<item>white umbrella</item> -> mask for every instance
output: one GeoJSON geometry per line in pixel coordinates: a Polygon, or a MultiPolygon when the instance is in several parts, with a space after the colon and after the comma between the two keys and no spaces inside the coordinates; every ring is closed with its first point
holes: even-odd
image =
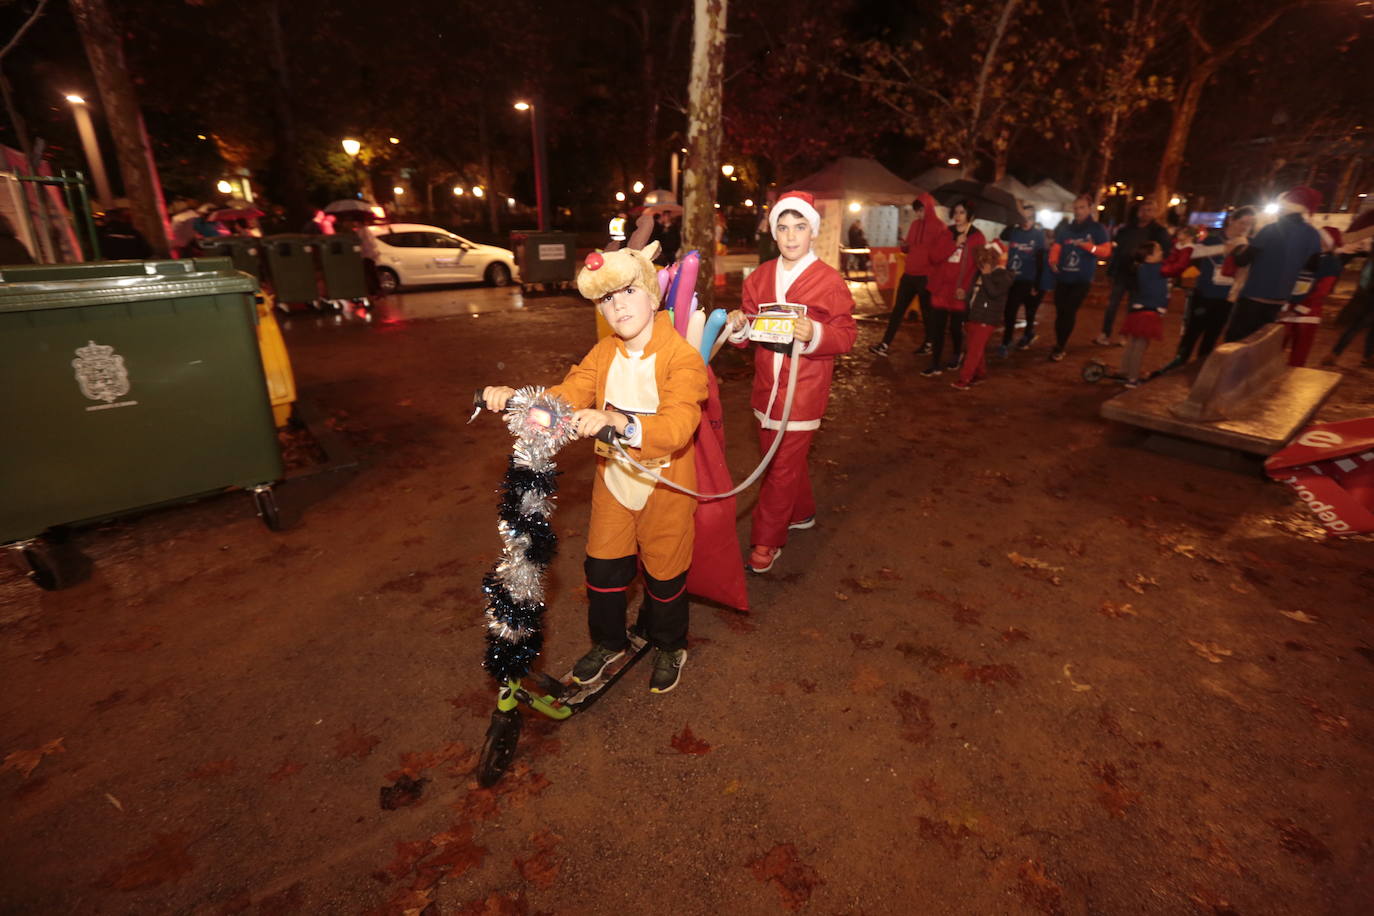
{"type": "Polygon", "coordinates": [[[361,212],[370,214],[374,212],[373,208],[378,206],[372,202],[355,199],[342,199],[331,202],[323,208],[325,213],[332,213],[361,212]]]}

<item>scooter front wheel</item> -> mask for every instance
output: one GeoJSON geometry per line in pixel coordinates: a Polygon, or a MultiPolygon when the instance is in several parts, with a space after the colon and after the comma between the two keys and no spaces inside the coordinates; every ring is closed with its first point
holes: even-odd
{"type": "Polygon", "coordinates": [[[1107,374],[1107,366],[1100,362],[1094,360],[1086,365],[1083,369],[1081,374],[1084,381],[1090,383],[1095,383],[1103,379],[1107,374]]]}
{"type": "Polygon", "coordinates": [[[513,761],[522,726],[521,714],[518,707],[507,711],[498,710],[493,713],[477,771],[479,787],[488,788],[497,783],[513,761]]]}

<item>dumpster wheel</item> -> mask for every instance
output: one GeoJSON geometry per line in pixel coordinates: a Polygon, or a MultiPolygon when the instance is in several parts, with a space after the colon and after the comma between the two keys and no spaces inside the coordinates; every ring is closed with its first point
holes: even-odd
{"type": "Polygon", "coordinates": [[[284,530],[274,492],[271,485],[261,485],[252,488],[252,494],[257,514],[269,530],[276,531],[284,530]]]}
{"type": "Polygon", "coordinates": [[[22,558],[24,570],[31,581],[40,588],[47,591],[61,590],[71,583],[52,547],[42,540],[34,539],[23,543],[16,548],[22,558]]]}

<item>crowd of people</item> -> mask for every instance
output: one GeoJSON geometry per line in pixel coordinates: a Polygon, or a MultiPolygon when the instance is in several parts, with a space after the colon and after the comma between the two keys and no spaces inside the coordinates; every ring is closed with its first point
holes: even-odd
{"type": "Polygon", "coordinates": [[[1121,373],[1132,388],[1148,378],[1143,365],[1150,344],[1164,339],[1172,289],[1191,267],[1196,273],[1183,310],[1178,349],[1157,371],[1166,371],[1207,356],[1220,341],[1239,341],[1272,322],[1283,323],[1292,365],[1307,364],[1326,299],[1350,258],[1366,255],[1357,295],[1356,318],[1323,362],[1330,366],[1362,330],[1365,334],[1364,366],[1374,365],[1374,307],[1368,237],[1349,244],[1335,227],[1315,228],[1310,220],[1322,205],[1318,191],[1299,186],[1282,195],[1278,218],[1256,231],[1258,215],[1251,206],[1230,210],[1219,228],[1202,230],[1184,225],[1171,230],[1158,220],[1154,203],[1143,200],[1113,234],[1097,220],[1094,199],[1084,194],[1073,201],[1072,216],[1050,230],[1037,225],[1034,206],[1018,202],[1020,220],[989,241],[975,225],[978,202],[961,200],[950,207],[948,226],[939,218],[933,198],[924,193],[911,202],[915,213],[901,247],[907,257],[884,336],[869,349],[878,356],[888,356],[915,299],[924,338],[916,353],[930,358],[921,375],[928,378],[957,371],[953,386],[964,391],[986,375],[985,353],[997,327],[1002,330],[995,354],[1001,360],[1036,343],[1039,307],[1047,297],[1054,307],[1053,341],[1047,359],[1064,360],[1082,307],[1104,262],[1108,281],[1102,327],[1092,343],[1099,347],[1124,346],[1121,373]]]}

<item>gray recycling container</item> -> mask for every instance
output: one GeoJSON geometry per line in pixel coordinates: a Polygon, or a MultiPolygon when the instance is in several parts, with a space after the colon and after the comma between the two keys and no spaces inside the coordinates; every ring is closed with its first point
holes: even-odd
{"type": "Polygon", "coordinates": [[[264,245],[262,239],[250,236],[221,236],[214,238],[201,239],[199,244],[206,257],[226,257],[230,259],[234,269],[247,273],[259,282],[263,275],[263,266],[262,262],[264,245]]]}
{"type": "Polygon", "coordinates": [[[324,298],[332,300],[360,300],[368,297],[367,279],[362,254],[361,241],[354,232],[345,232],[320,237],[318,250],[320,270],[324,283],[324,298]]]}
{"type": "Polygon", "coordinates": [[[308,235],[275,235],[262,239],[266,250],[269,275],[277,303],[302,303],[313,304],[319,297],[315,258],[321,237],[308,235]]]}
{"type": "Polygon", "coordinates": [[[0,382],[11,395],[0,400],[0,428],[6,432],[0,454],[0,544],[27,540],[54,526],[96,520],[235,487],[251,488],[281,479],[283,469],[255,331],[254,281],[233,269],[228,258],[139,262],[130,261],[6,268],[0,281],[0,382]]]}
{"type": "Polygon", "coordinates": [[[572,233],[523,231],[511,233],[511,248],[515,254],[522,286],[530,284],[563,284],[573,282],[576,272],[576,235],[572,233]]]}

